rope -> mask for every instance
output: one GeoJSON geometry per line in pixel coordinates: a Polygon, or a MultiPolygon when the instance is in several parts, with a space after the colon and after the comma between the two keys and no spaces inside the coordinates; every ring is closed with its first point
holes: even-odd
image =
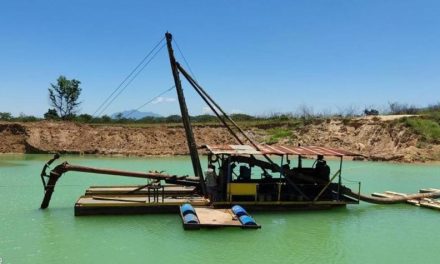
{"type": "Polygon", "coordinates": [[[111,101],[109,101],[107,105],[102,109],[98,115],[98,116],[102,115],[105,111],[115,100],[132,82],[142,71],[145,67],[149,65],[149,64],[156,56],[165,46],[165,44],[163,44],[146,63],[126,84],[113,98],[111,101]]]}
{"type": "Polygon", "coordinates": [[[98,116],[96,115],[100,110],[112,97],[122,86],[138,69],[147,59],[160,44],[164,41],[164,37],[163,36],[160,40],[137,65],[124,79],[113,91],[104,101],[96,110],[93,114],[93,116],[98,116]]]}
{"type": "Polygon", "coordinates": [[[126,118],[127,118],[132,115],[132,114],[145,106],[149,104],[161,96],[165,94],[175,88],[175,85],[173,85],[173,86],[163,91],[163,92],[156,96],[151,99],[137,108],[137,109],[131,111],[131,112],[124,116],[126,118]]]}
{"type": "Polygon", "coordinates": [[[173,40],[177,47],[177,48],[185,63],[188,68],[188,69],[195,80],[197,81],[197,79],[190,66],[182,52],[175,37],[174,36],[173,40]]]}

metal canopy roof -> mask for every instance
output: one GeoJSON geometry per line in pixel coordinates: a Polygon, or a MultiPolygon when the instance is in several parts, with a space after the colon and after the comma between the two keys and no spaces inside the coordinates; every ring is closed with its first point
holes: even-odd
{"type": "Polygon", "coordinates": [[[263,154],[272,155],[313,155],[336,156],[361,156],[358,154],[343,150],[332,148],[312,146],[300,146],[294,147],[290,146],[268,145],[257,145],[259,149],[258,150],[251,146],[247,145],[205,145],[201,146],[208,149],[211,153],[216,154],[243,155],[265,155],[263,154]]]}

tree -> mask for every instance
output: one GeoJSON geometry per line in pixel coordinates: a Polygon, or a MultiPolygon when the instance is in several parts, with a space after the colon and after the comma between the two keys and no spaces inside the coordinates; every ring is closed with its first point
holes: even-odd
{"type": "Polygon", "coordinates": [[[31,115],[27,115],[23,113],[20,113],[18,117],[14,119],[18,120],[16,121],[25,122],[34,122],[39,120],[40,119],[36,117],[31,115]]]}
{"type": "Polygon", "coordinates": [[[53,119],[51,120],[59,119],[59,118],[58,114],[56,110],[52,108],[53,109],[48,109],[48,111],[44,114],[44,118],[48,120],[53,119]]]}
{"type": "Polygon", "coordinates": [[[109,123],[112,122],[112,118],[111,117],[107,115],[103,115],[101,118],[101,122],[105,123],[109,123]]]}
{"type": "Polygon", "coordinates": [[[168,123],[177,123],[182,122],[182,119],[180,115],[171,115],[167,117],[166,116],[165,121],[168,123]]]}
{"type": "Polygon", "coordinates": [[[51,87],[47,90],[49,90],[49,97],[51,106],[55,109],[61,119],[65,120],[73,117],[76,113],[81,102],[78,101],[81,90],[79,86],[81,82],[74,79],[70,80],[65,77],[61,75],[57,80],[57,84],[51,84],[51,87]]]}
{"type": "Polygon", "coordinates": [[[84,123],[89,123],[93,120],[93,116],[88,114],[82,114],[76,117],[76,121],[84,123]]]}
{"type": "Polygon", "coordinates": [[[0,112],[0,120],[4,120],[7,121],[12,119],[13,118],[11,114],[12,113],[6,112],[0,112]]]}

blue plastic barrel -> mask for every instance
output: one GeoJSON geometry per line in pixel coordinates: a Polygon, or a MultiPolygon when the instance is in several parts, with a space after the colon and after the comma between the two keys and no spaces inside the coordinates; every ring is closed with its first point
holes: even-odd
{"type": "Polygon", "coordinates": [[[244,215],[248,215],[248,214],[244,208],[239,205],[236,205],[231,208],[235,215],[237,215],[237,217],[240,217],[244,215]]]}
{"type": "Polygon", "coordinates": [[[243,216],[239,217],[240,222],[244,225],[248,225],[246,226],[253,225],[257,225],[254,219],[250,216],[246,215],[241,215],[243,216]]]}
{"type": "Polygon", "coordinates": [[[187,224],[198,224],[199,222],[199,221],[196,215],[191,213],[189,213],[184,216],[184,223],[187,224]]]}
{"type": "Polygon", "coordinates": [[[184,216],[191,213],[192,214],[196,215],[196,214],[195,210],[191,204],[183,204],[180,208],[181,211],[183,216],[184,216]]]}

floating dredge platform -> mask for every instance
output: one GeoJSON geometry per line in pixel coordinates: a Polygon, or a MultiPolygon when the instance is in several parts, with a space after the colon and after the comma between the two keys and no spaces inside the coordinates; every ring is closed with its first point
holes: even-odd
{"type": "MultiPolygon", "coordinates": [[[[230,197],[226,200],[212,202],[208,199],[198,194],[195,186],[182,186],[173,184],[156,186],[152,185],[110,186],[92,186],[86,190],[84,195],[80,197],[75,204],[75,216],[94,215],[133,214],[164,213],[175,213],[179,212],[179,206],[188,203],[194,206],[209,206],[213,208],[221,209],[230,208],[237,204],[243,205],[248,209],[254,211],[297,210],[305,210],[328,209],[334,207],[346,206],[348,204],[358,204],[357,200],[346,197],[342,200],[336,200],[298,201],[285,201],[281,200],[265,201],[261,201],[261,194],[255,189],[253,193],[248,191],[248,184],[242,184],[230,185],[235,188],[239,187],[237,191],[230,187],[229,191],[230,197]],[[255,197],[252,199],[237,199],[243,197],[248,198],[255,197]]],[[[250,184],[253,188],[258,188],[257,184],[250,184]]],[[[284,188],[280,184],[279,189],[284,188]]]]}
{"type": "Polygon", "coordinates": [[[85,195],[80,197],[75,205],[75,216],[94,215],[123,214],[167,213],[179,213],[182,219],[183,227],[188,230],[204,228],[233,227],[237,227],[245,229],[252,229],[261,228],[242,206],[234,205],[232,209],[211,207],[209,199],[202,197],[193,195],[195,188],[190,186],[169,185],[165,186],[155,187],[152,191],[151,186],[92,186],[86,190],[85,195]]]}
{"type": "Polygon", "coordinates": [[[440,197],[440,189],[428,190],[424,193],[409,195],[393,193],[386,193],[379,197],[361,195],[360,182],[350,183],[351,189],[344,185],[342,174],[342,165],[344,157],[363,156],[346,150],[316,146],[289,146],[260,144],[247,135],[213,99],[204,89],[175,59],[172,44],[172,35],[167,32],[165,37],[183,125],[194,175],[172,175],[156,171],[141,172],[116,170],[107,168],[94,168],[70,164],[66,161],[50,169],[51,164],[61,156],[57,154],[45,164],[40,174],[44,189],[44,196],[40,208],[48,208],[57,182],[63,174],[73,171],[85,173],[140,178],[147,180],[145,185],[118,186],[92,186],[75,203],[75,215],[141,214],[150,213],[173,213],[180,214],[185,229],[198,229],[202,227],[226,227],[259,228],[254,220],[239,204],[252,211],[259,210],[305,210],[328,209],[354,204],[364,201],[372,203],[387,204],[406,202],[433,208],[440,208],[439,203],[430,199],[440,197]],[[194,136],[181,82],[180,76],[184,77],[208,106],[235,140],[237,144],[211,145],[197,145],[194,136]],[[324,158],[329,156],[339,158],[339,166],[331,171],[324,158]],[[206,171],[202,170],[199,153],[199,149],[208,157],[208,167],[206,171]],[[317,157],[312,166],[303,166],[303,158],[317,157]]]}
{"type": "MultiPolygon", "coordinates": [[[[194,175],[172,175],[156,171],[143,172],[125,171],[106,168],[95,168],[76,165],[65,162],[53,167],[49,173],[45,172],[60,155],[55,156],[45,164],[40,175],[44,188],[44,197],[40,207],[44,209],[48,207],[57,182],[62,175],[71,171],[107,175],[141,178],[146,180],[146,186],[92,186],[75,203],[75,215],[110,214],[126,214],[179,212],[179,205],[188,204],[201,209],[199,226],[218,221],[208,220],[207,213],[214,215],[219,219],[222,211],[238,204],[245,206],[249,210],[303,210],[326,209],[360,203],[357,195],[347,195],[343,192],[346,187],[342,184],[342,161],[344,156],[358,156],[358,154],[338,149],[314,146],[289,146],[261,145],[246,134],[192,76],[175,59],[172,44],[172,35],[167,32],[165,38],[173,77],[192,166],[194,175]],[[194,134],[180,78],[185,78],[189,84],[209,107],[235,140],[236,144],[218,145],[197,145],[194,134]],[[323,156],[334,156],[340,159],[339,168],[332,173],[323,156]],[[315,163],[310,167],[303,167],[302,158],[317,156],[315,163]],[[199,151],[203,152],[208,158],[208,167],[206,171],[201,166],[199,151]],[[293,165],[292,157],[297,159],[297,163],[293,165]]],[[[357,187],[360,192],[360,182],[357,187]]]]}

